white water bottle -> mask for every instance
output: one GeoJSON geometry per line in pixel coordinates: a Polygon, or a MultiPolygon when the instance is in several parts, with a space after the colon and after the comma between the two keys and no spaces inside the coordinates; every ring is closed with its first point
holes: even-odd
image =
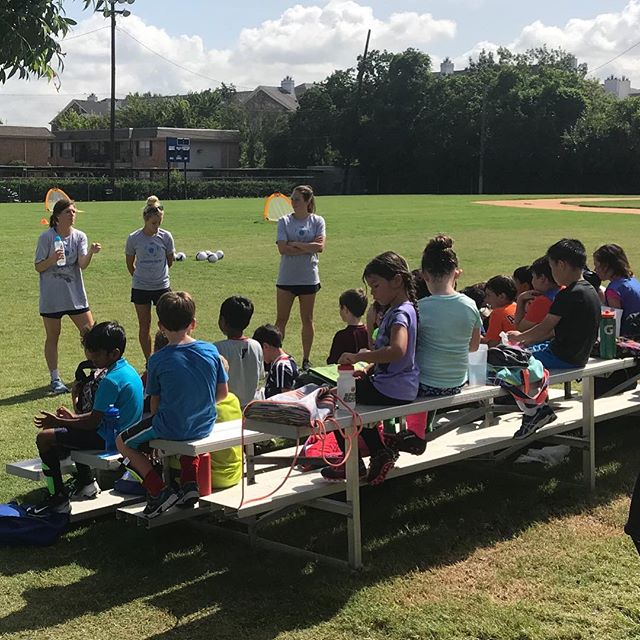
{"type": "Polygon", "coordinates": [[[356,381],[354,375],[354,369],[353,365],[348,364],[344,365],[338,365],[337,396],[352,409],[355,409],[356,405],[356,381]]]}
{"type": "Polygon", "coordinates": [[[62,258],[58,259],[56,263],[58,267],[59,266],[66,266],[66,257],[64,254],[64,244],[60,236],[56,234],[54,241],[54,248],[56,252],[62,249],[63,253],[62,258]]]}

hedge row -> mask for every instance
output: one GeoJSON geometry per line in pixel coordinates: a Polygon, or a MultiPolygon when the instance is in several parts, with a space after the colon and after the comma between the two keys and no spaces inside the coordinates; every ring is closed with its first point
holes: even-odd
{"type": "MultiPolygon", "coordinates": [[[[64,191],[71,197],[82,201],[99,200],[144,200],[151,194],[155,194],[162,199],[181,199],[185,197],[184,184],[180,176],[172,175],[168,189],[166,181],[131,179],[120,179],[116,181],[114,194],[111,193],[110,179],[106,178],[0,178],[0,186],[15,191],[22,202],[43,201],[49,188],[58,187],[64,191]]],[[[287,177],[279,179],[215,180],[187,181],[185,196],[189,199],[200,199],[224,197],[263,197],[277,191],[289,194],[296,183],[287,177]]]]}

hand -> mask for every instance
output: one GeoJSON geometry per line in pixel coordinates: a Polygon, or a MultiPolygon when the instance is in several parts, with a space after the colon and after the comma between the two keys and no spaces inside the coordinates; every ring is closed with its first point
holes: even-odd
{"type": "Polygon", "coordinates": [[[96,254],[100,252],[101,250],[101,244],[96,242],[91,244],[90,251],[91,254],[96,254]]]}
{"type": "Polygon", "coordinates": [[[65,254],[64,249],[59,249],[54,252],[53,258],[52,258],[54,263],[57,263],[58,260],[61,260],[65,258],[65,254]]]}
{"type": "Polygon", "coordinates": [[[60,424],[57,418],[54,414],[45,411],[41,411],[40,415],[34,417],[34,424],[37,428],[41,429],[46,428],[54,428],[60,424]]]}
{"type": "Polygon", "coordinates": [[[361,379],[365,377],[366,375],[366,371],[359,369],[355,369],[353,375],[354,379],[361,379]]]}
{"type": "Polygon", "coordinates": [[[506,332],[509,343],[516,344],[520,343],[521,342],[521,338],[522,332],[516,331],[509,331],[507,332],[506,332]]]}
{"type": "Polygon", "coordinates": [[[56,416],[59,418],[75,418],[76,416],[65,407],[64,406],[60,406],[56,411],[56,416]]]}
{"type": "Polygon", "coordinates": [[[538,296],[542,295],[541,293],[535,290],[528,290],[523,292],[518,296],[517,301],[519,303],[525,303],[529,301],[538,296]]]}
{"type": "Polygon", "coordinates": [[[338,360],[338,364],[356,364],[360,359],[359,354],[346,352],[340,356],[338,360]]]}

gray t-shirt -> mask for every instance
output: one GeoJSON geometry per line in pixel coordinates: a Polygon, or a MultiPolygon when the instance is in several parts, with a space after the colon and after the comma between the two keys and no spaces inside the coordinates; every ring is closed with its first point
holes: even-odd
{"type": "Polygon", "coordinates": [[[263,355],[261,346],[257,341],[250,338],[242,338],[238,339],[228,339],[214,343],[220,354],[225,357],[229,365],[229,390],[237,396],[243,409],[254,398],[258,387],[260,377],[264,374],[263,361],[263,355]]]}
{"type": "MultiPolygon", "coordinates": [[[[286,286],[299,285],[314,285],[320,283],[318,268],[318,257],[317,253],[292,256],[281,255],[280,265],[277,284],[286,286]]],[[[313,241],[320,236],[325,237],[326,233],[325,219],[313,213],[303,220],[296,219],[293,213],[279,218],[277,225],[277,241],[295,241],[308,243],[313,241]]]]}
{"type": "Polygon", "coordinates": [[[128,235],[125,251],[126,256],[135,256],[135,268],[132,283],[132,288],[150,291],[165,289],[169,288],[169,270],[167,260],[167,254],[172,254],[175,250],[173,236],[167,231],[159,228],[156,234],[150,236],[146,235],[142,228],[128,235]]]}
{"type": "MultiPolygon", "coordinates": [[[[73,227],[68,237],[62,238],[64,245],[66,261],[66,266],[53,265],[39,274],[40,280],[40,290],[39,307],[40,313],[56,313],[89,308],[81,270],[78,264],[78,257],[87,255],[88,251],[87,235],[73,227]]],[[[48,258],[55,253],[54,245],[55,239],[58,234],[54,228],[50,228],[40,235],[36,249],[34,262],[39,263],[48,258]]]]}

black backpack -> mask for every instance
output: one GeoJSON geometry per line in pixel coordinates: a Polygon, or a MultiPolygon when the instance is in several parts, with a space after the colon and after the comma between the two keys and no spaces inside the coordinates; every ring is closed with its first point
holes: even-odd
{"type": "Polygon", "coordinates": [[[87,360],[80,363],[76,369],[72,395],[74,399],[74,408],[75,412],[80,414],[92,412],[95,395],[100,382],[106,374],[107,369],[97,369],[93,366],[92,362],[87,360]]]}

